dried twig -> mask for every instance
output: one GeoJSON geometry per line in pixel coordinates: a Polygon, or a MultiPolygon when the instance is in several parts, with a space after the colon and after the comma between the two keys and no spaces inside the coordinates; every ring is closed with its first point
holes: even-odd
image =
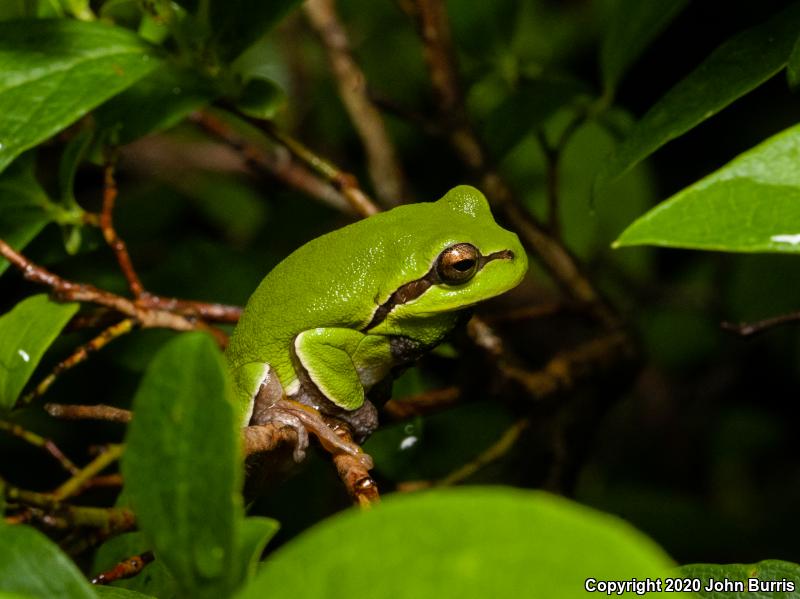
{"type": "Polygon", "coordinates": [[[523,417],[507,428],[497,440],[472,460],[441,479],[434,481],[409,481],[398,484],[398,491],[405,492],[414,491],[430,487],[451,486],[465,481],[489,464],[505,456],[513,447],[530,424],[530,420],[523,417]]]}
{"type": "MultiPolygon", "coordinates": [[[[76,283],[65,279],[32,262],[10,246],[0,238],[0,254],[19,270],[27,280],[50,287],[54,296],[63,301],[75,301],[92,303],[112,309],[135,320],[144,328],[165,328],[183,331],[194,330],[204,330],[212,333],[220,344],[224,344],[228,338],[224,333],[189,313],[199,311],[200,303],[164,298],[149,299],[138,303],[129,299],[84,283],[76,283]],[[163,303],[174,307],[175,312],[158,307],[163,303]]],[[[219,306],[211,303],[208,307],[211,312],[215,312],[219,306]]]]}
{"type": "Polygon", "coordinates": [[[59,487],[52,494],[53,498],[60,501],[78,493],[87,483],[90,480],[111,464],[119,459],[124,450],[124,445],[111,445],[91,462],[59,487]]]}
{"type": "Polygon", "coordinates": [[[753,322],[745,323],[740,323],[722,322],[720,326],[726,330],[745,337],[754,335],[768,330],[777,326],[793,322],[800,321],[800,311],[796,311],[776,316],[753,322]]]}
{"type": "Polygon", "coordinates": [[[449,142],[463,163],[477,175],[480,185],[492,204],[516,230],[525,246],[536,254],[560,286],[570,297],[587,306],[592,314],[608,328],[619,328],[620,319],[585,276],[568,250],[549,235],[537,220],[515,201],[510,188],[492,167],[484,149],[469,120],[460,83],[447,13],[443,0],[404,0],[399,4],[416,22],[441,119],[447,127],[449,142]]]}
{"type": "MultiPolygon", "coordinates": [[[[377,485],[370,475],[362,459],[347,453],[337,453],[333,458],[337,471],[349,494],[355,503],[364,508],[379,502],[379,494],[377,485]]],[[[352,436],[341,426],[336,432],[346,443],[353,443],[352,436]]]]}
{"type": "Polygon", "coordinates": [[[34,446],[39,447],[48,453],[61,464],[66,471],[75,476],[79,469],[60,449],[53,441],[30,431],[15,423],[0,420],[0,430],[3,430],[17,437],[34,446]]]}
{"type": "Polygon", "coordinates": [[[334,164],[315,153],[298,140],[279,130],[271,122],[261,122],[261,129],[277,142],[289,150],[292,154],[339,190],[350,203],[353,209],[362,217],[368,217],[380,211],[378,207],[360,187],[355,176],[342,170],[334,164]]]}
{"type": "MultiPolygon", "coordinates": [[[[31,511],[31,516],[40,520],[44,523],[62,528],[68,528],[84,526],[119,532],[133,528],[135,524],[135,516],[131,510],[119,507],[103,508],[80,506],[73,506],[56,499],[50,494],[31,491],[22,489],[6,484],[3,488],[8,503],[38,508],[31,511]]],[[[14,516],[8,516],[7,521],[14,518],[14,516]]]]}
{"type": "Polygon", "coordinates": [[[134,298],[140,297],[144,291],[142,284],[134,268],[125,243],[118,235],[113,225],[113,212],[118,192],[114,173],[116,162],[116,153],[113,149],[109,151],[104,170],[104,180],[102,209],[99,222],[104,238],[113,251],[123,274],[128,283],[129,288],[134,298]]]}
{"type": "Polygon", "coordinates": [[[417,416],[425,415],[448,408],[458,403],[462,396],[461,388],[455,386],[451,386],[440,389],[436,389],[397,399],[391,399],[383,406],[383,412],[394,420],[403,420],[417,416]]]}
{"type": "Polygon", "coordinates": [[[57,418],[67,420],[97,420],[110,422],[129,423],[132,418],[132,412],[128,410],[102,404],[94,405],[74,405],[51,403],[44,404],[45,411],[51,416],[57,418]]]}
{"type": "Polygon", "coordinates": [[[246,139],[235,131],[221,119],[207,111],[200,111],[193,114],[188,118],[207,133],[221,141],[242,156],[246,163],[253,169],[259,172],[268,174],[291,188],[300,190],[307,195],[339,210],[351,213],[355,211],[348,200],[336,189],[313,173],[304,166],[292,160],[287,149],[282,157],[246,139]]]}
{"type": "Polygon", "coordinates": [[[364,75],[352,55],[347,33],[337,15],[334,0],[310,0],[303,5],[309,21],[316,31],[325,49],[338,86],[339,94],[365,148],[370,178],[379,198],[390,205],[396,205],[405,195],[405,184],[400,163],[381,116],[368,94],[364,75]]]}
{"type": "Polygon", "coordinates": [[[85,344],[78,347],[69,357],[57,364],[51,372],[29,393],[21,399],[19,403],[26,404],[43,395],[61,374],[83,362],[88,358],[90,354],[102,348],[113,340],[133,330],[136,324],[133,319],[128,318],[108,327],[97,336],[85,344]]]}
{"type": "Polygon", "coordinates": [[[130,578],[136,575],[148,564],[154,560],[154,555],[151,550],[138,555],[132,556],[120,562],[111,568],[98,574],[91,579],[92,584],[101,585],[109,584],[114,581],[130,578]]]}

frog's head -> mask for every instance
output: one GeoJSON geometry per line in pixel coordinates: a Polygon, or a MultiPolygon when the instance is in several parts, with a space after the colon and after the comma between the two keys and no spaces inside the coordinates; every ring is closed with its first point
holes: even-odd
{"type": "Polygon", "coordinates": [[[458,186],[434,203],[412,205],[394,210],[408,235],[397,240],[396,251],[403,256],[402,279],[395,279],[393,290],[376,311],[367,329],[383,324],[386,331],[401,332],[411,320],[422,319],[467,308],[512,289],[521,282],[527,270],[527,256],[516,234],[502,228],[495,222],[486,199],[481,192],[471,186],[458,186]]]}

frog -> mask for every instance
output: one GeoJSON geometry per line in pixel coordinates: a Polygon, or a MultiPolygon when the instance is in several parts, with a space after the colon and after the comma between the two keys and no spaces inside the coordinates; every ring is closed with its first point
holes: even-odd
{"type": "Polygon", "coordinates": [[[266,275],[246,304],[225,351],[243,427],[273,423],[292,427],[298,433],[293,455],[296,462],[304,460],[310,430],[329,451],[363,456],[367,467],[372,465],[358,444],[378,428],[378,414],[371,393],[387,387],[395,375],[442,342],[475,305],[515,288],[527,272],[527,256],[516,234],[497,225],[485,196],[476,188],[460,184],[436,201],[401,205],[317,237],[295,250],[266,275]],[[347,426],[351,441],[336,432],[339,426],[347,426]]]}

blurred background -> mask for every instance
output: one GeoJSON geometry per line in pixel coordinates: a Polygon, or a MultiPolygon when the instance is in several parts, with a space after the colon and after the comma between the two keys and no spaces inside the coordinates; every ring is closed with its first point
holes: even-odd
{"type": "MultiPolygon", "coordinates": [[[[439,480],[475,458],[525,416],[532,422],[501,456],[466,479],[468,483],[545,487],[622,517],[653,537],[679,562],[751,562],[773,557],[799,562],[800,445],[797,440],[800,346],[795,325],[782,326],[746,340],[720,328],[721,321],[750,321],[800,309],[800,278],[794,257],[774,255],[739,255],[645,248],[611,250],[610,243],[640,214],[769,136],[800,121],[800,107],[781,74],[666,147],[592,199],[592,181],[614,145],[656,100],[730,36],[764,20],[788,2],[692,2],[630,69],[604,117],[581,124],[562,151],[558,181],[561,238],[630,327],[641,347],[640,357],[542,402],[527,401],[514,386],[495,382],[491,365],[459,332],[449,344],[404,374],[395,386],[394,398],[457,384],[468,391],[456,407],[398,423],[388,419],[364,447],[376,460],[376,476],[384,494],[410,482],[439,480]]],[[[115,221],[146,287],[158,294],[243,305],[266,272],[299,244],[355,219],[248,168],[242,157],[187,122],[123,147],[118,172],[120,191],[115,221]]],[[[540,137],[558,138],[578,108],[603,94],[598,68],[599,45],[605,26],[606,3],[577,0],[450,0],[448,5],[469,113],[496,166],[527,210],[544,218],[547,205],[547,163],[540,137]]],[[[341,0],[337,6],[371,94],[381,105],[408,182],[406,201],[432,201],[454,186],[473,179],[437,134],[430,83],[414,25],[396,3],[341,0]]],[[[286,95],[275,117],[280,127],[369,186],[364,152],[340,99],[322,46],[298,9],[240,59],[278,83],[286,95]]],[[[533,256],[534,266],[522,287],[480,310],[532,371],[597,333],[590,319],[565,301],[533,256]],[[520,308],[542,308],[540,317],[514,316],[520,308]]],[[[174,332],[147,330],[125,336],[58,381],[47,395],[50,402],[128,404],[151,355],[174,332]]],[[[252,509],[282,521],[281,542],[350,502],[329,463],[317,455],[252,509]]],[[[113,258],[96,232],[85,231],[78,254],[66,254],[59,229],[50,227],[25,251],[31,258],[66,277],[122,293],[127,289],[113,258]]],[[[80,457],[88,439],[98,443],[122,436],[122,427],[81,423],[61,425],[32,407],[17,418],[80,457]]],[[[2,436],[3,476],[21,487],[45,488],[59,470],[32,448],[2,436]]],[[[88,165],[77,174],[80,204],[96,210],[102,195],[102,169],[88,165]]],[[[34,289],[12,271],[1,278],[0,308],[4,311],[34,289]]],[[[32,380],[36,381],[87,336],[75,331],[60,338],[32,380]]],[[[62,148],[55,143],[39,151],[39,176],[49,186],[62,148]]]]}

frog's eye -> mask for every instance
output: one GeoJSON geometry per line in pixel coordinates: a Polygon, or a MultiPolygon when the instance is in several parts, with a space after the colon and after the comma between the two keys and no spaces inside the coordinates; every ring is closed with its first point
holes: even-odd
{"type": "Polygon", "coordinates": [[[480,253],[476,247],[468,243],[460,243],[449,247],[442,251],[437,260],[436,267],[437,272],[442,282],[449,284],[457,284],[462,283],[472,278],[477,271],[480,253]]]}

